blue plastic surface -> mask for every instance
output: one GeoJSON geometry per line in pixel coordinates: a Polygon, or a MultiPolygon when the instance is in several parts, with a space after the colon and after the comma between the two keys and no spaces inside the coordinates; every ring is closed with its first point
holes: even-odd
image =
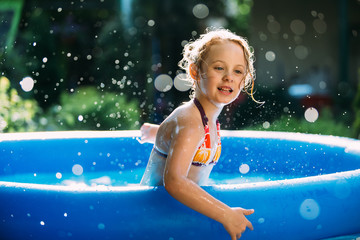
{"type": "MultiPolygon", "coordinates": [[[[138,131],[121,131],[117,132],[74,132],[19,134],[0,134],[0,239],[203,239],[230,239],[222,225],[186,207],[168,195],[163,187],[144,187],[138,185],[144,171],[152,146],[148,144],[139,144],[135,137],[140,135],[138,131]]],[[[212,172],[209,186],[202,186],[205,190],[220,200],[233,207],[253,208],[256,212],[247,218],[254,224],[254,231],[247,230],[241,239],[321,239],[338,236],[360,233],[360,141],[346,138],[300,134],[263,132],[222,131],[222,156],[212,172]]]]}

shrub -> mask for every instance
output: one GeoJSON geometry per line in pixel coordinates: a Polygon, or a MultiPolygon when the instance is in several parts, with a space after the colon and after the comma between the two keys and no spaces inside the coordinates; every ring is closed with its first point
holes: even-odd
{"type": "Polygon", "coordinates": [[[73,93],[63,92],[60,96],[60,104],[52,107],[48,113],[46,118],[47,124],[47,130],[123,130],[138,129],[139,127],[140,111],[136,100],[129,101],[122,93],[118,94],[113,92],[106,92],[91,86],[86,87],[81,87],[73,93]]]}
{"type": "Polygon", "coordinates": [[[252,127],[247,128],[247,130],[254,130],[277,131],[296,132],[305,133],[327,135],[331,135],[347,137],[353,137],[350,127],[345,125],[344,123],[335,121],[333,115],[329,109],[323,109],[320,113],[318,119],[314,122],[308,122],[307,120],[289,116],[290,115],[283,115],[278,119],[269,124],[263,124],[252,127]]]}
{"type": "Polygon", "coordinates": [[[17,90],[13,88],[11,88],[9,79],[3,76],[0,79],[0,132],[14,132],[35,131],[38,127],[38,123],[33,120],[37,117],[37,113],[41,110],[35,100],[26,100],[19,96],[17,90]]]}

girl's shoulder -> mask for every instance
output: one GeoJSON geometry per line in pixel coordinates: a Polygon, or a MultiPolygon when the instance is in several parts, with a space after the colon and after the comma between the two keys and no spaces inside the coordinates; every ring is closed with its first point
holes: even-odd
{"type": "Polygon", "coordinates": [[[201,117],[196,107],[192,102],[189,102],[182,105],[175,109],[169,117],[172,120],[176,121],[179,125],[186,126],[191,125],[195,125],[195,126],[201,123],[201,117]]]}
{"type": "Polygon", "coordinates": [[[174,130],[172,132],[176,134],[179,130],[182,130],[186,132],[195,133],[201,133],[204,131],[203,128],[201,117],[196,107],[191,101],[180,106],[173,111],[169,116],[161,125],[166,128],[170,130],[170,129],[174,130]]]}

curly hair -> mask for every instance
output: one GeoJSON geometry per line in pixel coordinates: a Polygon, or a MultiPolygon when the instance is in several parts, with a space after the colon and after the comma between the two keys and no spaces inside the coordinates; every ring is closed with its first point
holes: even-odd
{"type": "MultiPolygon", "coordinates": [[[[186,71],[188,80],[194,82],[190,76],[189,69],[191,64],[195,64],[200,70],[201,63],[206,56],[211,46],[217,43],[221,42],[225,40],[232,41],[240,45],[243,49],[246,61],[246,71],[244,89],[251,97],[256,103],[258,101],[253,98],[253,92],[255,76],[255,70],[253,65],[254,61],[254,55],[253,48],[250,47],[247,40],[242,37],[237,35],[226,29],[220,28],[207,28],[204,34],[200,35],[200,37],[194,41],[191,41],[184,46],[183,53],[183,58],[179,61],[178,66],[182,69],[186,71]]],[[[193,84],[193,91],[195,87],[193,84]]]]}

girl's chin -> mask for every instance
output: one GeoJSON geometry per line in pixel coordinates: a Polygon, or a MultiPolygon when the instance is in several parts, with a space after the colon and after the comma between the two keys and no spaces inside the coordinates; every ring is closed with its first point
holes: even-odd
{"type": "Polygon", "coordinates": [[[223,98],[219,99],[216,101],[217,105],[222,107],[227,105],[233,102],[236,98],[232,98],[234,97],[225,99],[223,98]]]}

